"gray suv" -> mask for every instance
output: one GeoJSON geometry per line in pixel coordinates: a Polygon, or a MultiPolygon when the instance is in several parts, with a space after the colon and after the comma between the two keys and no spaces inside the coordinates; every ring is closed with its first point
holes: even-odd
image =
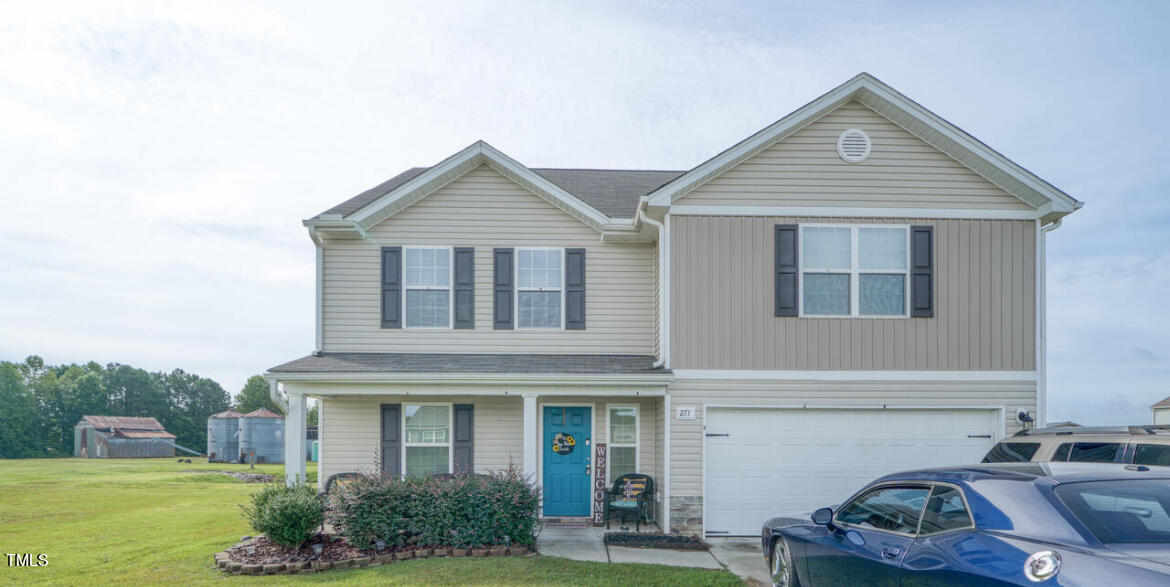
{"type": "Polygon", "coordinates": [[[994,445],[983,459],[983,463],[1020,462],[1049,462],[1058,461],[1137,464],[1141,465],[1170,466],[1170,426],[1123,426],[1119,427],[1066,427],[1044,428],[1022,431],[994,445]]]}

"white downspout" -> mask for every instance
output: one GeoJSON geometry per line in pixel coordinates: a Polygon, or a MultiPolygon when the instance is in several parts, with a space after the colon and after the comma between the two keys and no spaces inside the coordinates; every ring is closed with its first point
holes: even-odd
{"type": "Polygon", "coordinates": [[[657,294],[659,298],[659,351],[660,357],[653,365],[654,369],[668,365],[669,343],[667,313],[667,301],[665,297],[667,276],[666,272],[667,262],[666,255],[668,238],[663,223],[655,220],[645,214],[645,208],[647,201],[643,199],[638,209],[637,218],[655,227],[658,234],[658,290],[657,294]]]}
{"type": "Polygon", "coordinates": [[[1037,360],[1038,370],[1037,391],[1038,397],[1037,408],[1036,427],[1042,427],[1046,425],[1047,411],[1047,325],[1046,268],[1046,238],[1047,234],[1061,227],[1063,217],[1057,219],[1052,223],[1039,229],[1037,276],[1038,299],[1037,360]]]}
{"type": "Polygon", "coordinates": [[[287,416],[289,407],[285,400],[281,396],[278,387],[278,381],[274,378],[268,377],[270,388],[270,399],[279,407],[282,409],[287,416]]]}

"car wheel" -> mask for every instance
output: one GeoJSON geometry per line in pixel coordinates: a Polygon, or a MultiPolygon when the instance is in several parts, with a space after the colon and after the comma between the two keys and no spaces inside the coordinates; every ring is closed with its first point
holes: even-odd
{"type": "Polygon", "coordinates": [[[773,587],[795,587],[799,585],[792,563],[791,553],[786,542],[782,537],[773,542],[771,557],[771,577],[773,587]]]}

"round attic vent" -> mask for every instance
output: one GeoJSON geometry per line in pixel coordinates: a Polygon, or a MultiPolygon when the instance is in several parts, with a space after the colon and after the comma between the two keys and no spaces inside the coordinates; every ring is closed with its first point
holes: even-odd
{"type": "Polygon", "coordinates": [[[857,163],[863,161],[869,156],[871,149],[871,142],[869,137],[863,130],[852,128],[842,132],[837,141],[837,150],[842,159],[851,163],[857,163]]]}

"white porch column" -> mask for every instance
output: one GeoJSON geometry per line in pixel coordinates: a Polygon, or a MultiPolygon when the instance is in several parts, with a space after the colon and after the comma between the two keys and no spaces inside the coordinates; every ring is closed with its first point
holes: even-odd
{"type": "Polygon", "coordinates": [[[664,438],[663,453],[664,466],[661,478],[663,506],[661,530],[665,533],[671,533],[670,524],[671,512],[670,503],[671,495],[670,486],[671,452],[671,423],[673,414],[671,404],[671,397],[668,392],[663,398],[664,421],[663,440],[664,438]]]}
{"type": "Polygon", "coordinates": [[[537,436],[537,395],[525,393],[523,397],[523,438],[522,471],[526,478],[536,484],[540,481],[537,475],[537,451],[539,443],[537,436]]]}
{"type": "Polygon", "coordinates": [[[284,440],[285,454],[286,484],[290,485],[306,479],[306,397],[302,394],[288,393],[288,411],[285,421],[284,440]]]}

